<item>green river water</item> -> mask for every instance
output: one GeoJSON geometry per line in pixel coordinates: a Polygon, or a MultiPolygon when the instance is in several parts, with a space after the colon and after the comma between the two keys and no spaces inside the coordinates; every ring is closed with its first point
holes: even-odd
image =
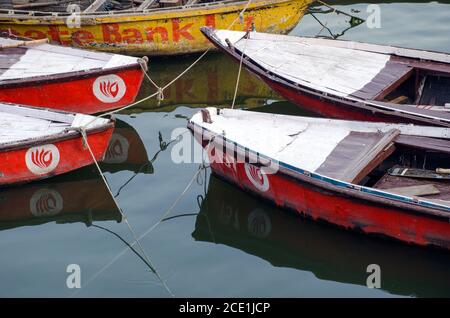
{"type": "MultiPolygon", "coordinates": [[[[415,297],[450,296],[450,253],[413,247],[386,240],[371,238],[302,219],[265,203],[210,175],[208,171],[196,180],[170,214],[167,218],[142,239],[141,243],[160,277],[176,297],[378,297],[411,296],[415,297]],[[366,288],[367,264],[379,264],[382,272],[380,289],[366,288]]],[[[0,267],[0,297],[106,297],[169,297],[169,293],[151,269],[115,235],[130,243],[134,240],[94,167],[89,168],[42,182],[0,190],[0,248],[2,252],[0,267]],[[66,285],[68,264],[78,264],[81,270],[81,289],[69,289],[66,285]],[[50,209],[36,209],[36,198],[53,198],[50,209]]],[[[170,157],[173,144],[167,145],[173,130],[186,125],[186,119],[204,105],[230,107],[238,67],[222,54],[211,53],[165,93],[165,98],[159,106],[155,101],[146,102],[119,115],[113,144],[102,168],[117,199],[138,236],[149,230],[180,195],[198,168],[198,164],[175,164],[170,157]]],[[[332,14],[315,14],[335,34],[345,39],[450,52],[450,1],[428,2],[370,1],[380,6],[381,28],[369,28],[365,23],[349,29],[346,17],[332,14]]],[[[301,115],[302,111],[275,94],[265,85],[244,71],[237,100],[238,106],[264,111],[301,115]]],[[[197,58],[192,56],[150,60],[150,74],[158,84],[167,83],[197,58]]],[[[311,15],[307,15],[291,33],[297,35],[329,35],[311,15]]],[[[344,11],[366,18],[368,4],[350,0],[331,2],[344,11]]],[[[147,84],[140,93],[140,99],[153,92],[147,84]]]]}

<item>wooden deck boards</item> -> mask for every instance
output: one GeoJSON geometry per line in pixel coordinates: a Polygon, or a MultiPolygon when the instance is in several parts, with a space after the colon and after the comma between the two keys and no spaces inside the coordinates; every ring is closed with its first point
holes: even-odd
{"type": "Polygon", "coordinates": [[[408,187],[426,185],[431,185],[435,187],[441,193],[435,194],[422,196],[423,198],[450,201],[450,182],[443,180],[443,181],[428,179],[422,179],[405,177],[401,177],[393,176],[386,174],[374,185],[374,188],[381,189],[385,190],[395,188],[408,187]]]}

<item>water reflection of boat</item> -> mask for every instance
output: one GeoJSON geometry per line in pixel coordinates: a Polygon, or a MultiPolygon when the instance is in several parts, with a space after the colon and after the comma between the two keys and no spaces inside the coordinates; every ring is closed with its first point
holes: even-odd
{"type": "MultiPolygon", "coordinates": [[[[220,106],[229,107],[232,103],[238,69],[238,65],[231,63],[227,57],[221,54],[208,54],[191,70],[164,91],[164,100],[158,105],[156,99],[151,99],[124,111],[124,113],[135,113],[153,111],[162,111],[169,112],[182,105],[189,105],[189,107],[220,106]]],[[[242,70],[236,106],[249,108],[263,105],[267,99],[281,99],[267,85],[246,71],[242,70]]],[[[188,56],[175,60],[159,59],[150,61],[150,69],[152,78],[158,85],[163,86],[172,80],[196,59],[188,56]]],[[[152,85],[146,84],[142,88],[137,98],[139,100],[156,92],[152,85]]]]}
{"type": "Polygon", "coordinates": [[[119,222],[123,220],[102,180],[91,166],[82,169],[77,173],[72,173],[62,176],[56,177],[45,182],[34,183],[19,187],[4,189],[0,194],[0,230],[9,229],[23,226],[36,225],[52,222],[61,223],[67,223],[82,222],[89,226],[95,221],[104,221],[113,220],[119,222]]]}
{"type": "Polygon", "coordinates": [[[317,278],[322,279],[365,286],[367,277],[366,269],[368,265],[374,263],[380,265],[382,278],[381,288],[393,294],[412,295],[425,297],[450,295],[450,273],[448,269],[450,262],[450,255],[438,251],[414,248],[393,242],[367,238],[336,229],[330,226],[315,223],[278,210],[235,188],[215,177],[211,177],[206,196],[201,205],[201,209],[196,221],[195,230],[192,235],[196,240],[228,245],[264,259],[274,266],[293,268],[312,272],[317,278]]]}
{"type": "Polygon", "coordinates": [[[121,120],[117,119],[115,128],[104,159],[101,164],[102,170],[113,173],[116,172],[126,170],[143,173],[153,173],[153,167],[149,160],[145,146],[138,133],[132,126],[121,120]]]}

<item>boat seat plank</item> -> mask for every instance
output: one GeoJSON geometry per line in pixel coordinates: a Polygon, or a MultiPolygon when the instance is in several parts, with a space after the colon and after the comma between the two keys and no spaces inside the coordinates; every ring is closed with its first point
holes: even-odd
{"type": "Polygon", "coordinates": [[[363,153],[352,162],[352,167],[349,166],[344,173],[343,180],[352,183],[358,183],[382,162],[387,158],[393,153],[395,149],[394,142],[396,138],[400,135],[400,131],[397,129],[392,129],[383,135],[383,137],[365,153],[363,153]]]}
{"type": "Polygon", "coordinates": [[[450,142],[449,140],[433,138],[433,139],[428,138],[420,136],[400,135],[396,140],[396,144],[404,146],[417,148],[427,150],[440,152],[450,154],[450,142]]]}
{"type": "Polygon", "coordinates": [[[394,151],[393,142],[399,135],[400,131],[396,129],[392,129],[386,133],[377,132],[373,133],[356,132],[352,132],[342,140],[330,154],[316,172],[322,174],[341,180],[353,183],[358,183],[380,163],[388,157],[394,151]]]}
{"type": "Polygon", "coordinates": [[[432,184],[423,184],[421,185],[406,186],[400,187],[390,188],[386,189],[386,191],[391,192],[402,195],[409,196],[424,196],[431,195],[440,194],[440,193],[439,189],[432,184]]]}
{"type": "Polygon", "coordinates": [[[71,124],[74,118],[74,115],[63,113],[48,111],[44,109],[30,108],[15,106],[8,104],[0,104],[0,112],[7,114],[18,115],[22,117],[31,117],[35,119],[43,119],[43,120],[59,122],[71,124]]]}
{"type": "Polygon", "coordinates": [[[145,10],[146,9],[153,5],[156,1],[157,0],[144,0],[139,6],[137,9],[137,11],[145,10]]]}
{"type": "Polygon", "coordinates": [[[83,11],[85,13],[91,13],[96,11],[107,1],[105,0],[95,0],[92,4],[83,11]]]}

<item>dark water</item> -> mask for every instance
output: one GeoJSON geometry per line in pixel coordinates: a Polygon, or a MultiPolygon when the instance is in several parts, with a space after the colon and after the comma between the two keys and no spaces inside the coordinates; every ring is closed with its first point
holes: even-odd
{"type": "MultiPolygon", "coordinates": [[[[302,219],[261,202],[212,176],[208,173],[195,181],[167,218],[146,235],[141,242],[158,274],[174,295],[182,297],[220,296],[225,297],[251,296],[302,297],[320,296],[333,297],[450,296],[450,253],[407,246],[394,242],[366,237],[302,219]],[[366,266],[373,263],[379,264],[382,270],[381,289],[366,288],[366,266]]],[[[87,297],[96,296],[165,297],[171,295],[150,268],[117,237],[132,243],[133,239],[93,166],[80,171],[43,182],[3,190],[0,194],[0,245],[2,253],[0,269],[0,296],[36,296],[87,297]],[[81,290],[68,289],[66,285],[68,264],[78,264],[81,269],[81,290]]],[[[159,105],[152,101],[120,114],[114,139],[102,168],[115,195],[137,235],[148,232],[179,196],[198,168],[198,164],[174,164],[171,158],[172,143],[168,145],[173,129],[186,126],[186,119],[199,108],[208,105],[228,107],[231,103],[238,68],[222,55],[210,54],[164,94],[166,99],[159,105]]],[[[381,10],[381,29],[371,29],[363,24],[347,30],[341,38],[378,43],[384,43],[450,52],[450,2],[417,3],[379,2],[381,10]]],[[[284,101],[256,79],[243,72],[237,103],[239,107],[301,115],[297,107],[284,101]]],[[[158,84],[167,83],[193,61],[194,57],[150,60],[150,73],[158,84]]],[[[349,27],[346,17],[319,13],[317,17],[336,35],[349,27]]],[[[308,14],[292,33],[300,35],[317,35],[322,27],[308,14]]],[[[367,17],[367,4],[340,0],[338,8],[346,11],[359,10],[358,16],[367,17]]],[[[141,93],[142,98],[153,91],[147,86],[141,93]]],[[[322,30],[321,35],[330,34],[322,30]]]]}

